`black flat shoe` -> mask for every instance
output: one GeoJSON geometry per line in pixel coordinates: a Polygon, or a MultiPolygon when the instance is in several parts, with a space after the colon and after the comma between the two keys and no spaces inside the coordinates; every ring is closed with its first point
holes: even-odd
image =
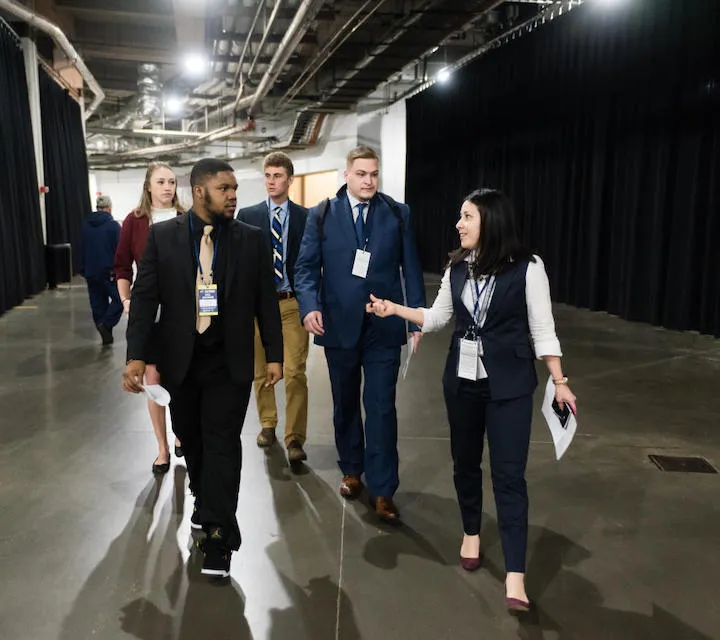
{"type": "MultiPolygon", "coordinates": [[[[152,466],[152,473],[156,475],[160,475],[164,474],[168,472],[170,467],[170,463],[169,461],[166,463],[157,464],[155,461],[152,466]]],[[[157,462],[157,457],[156,460],[157,462]]]]}
{"type": "Polygon", "coordinates": [[[184,457],[184,452],[182,448],[182,446],[175,446],[174,448],[174,452],[176,457],[180,458],[184,457]]]}

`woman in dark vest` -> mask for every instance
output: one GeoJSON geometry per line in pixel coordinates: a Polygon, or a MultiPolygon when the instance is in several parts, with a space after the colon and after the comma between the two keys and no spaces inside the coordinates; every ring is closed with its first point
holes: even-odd
{"type": "Polygon", "coordinates": [[[413,309],[372,296],[366,310],[381,317],[397,315],[422,327],[423,332],[437,331],[448,324],[454,313],[456,322],[442,382],[450,429],[455,485],[465,533],[460,552],[460,563],[468,572],[480,568],[480,532],[482,512],[482,487],[481,464],[484,438],[487,433],[493,485],[506,570],[506,601],[507,609],[525,611],[531,607],[524,585],[528,523],[528,501],[525,473],[530,437],[534,390],[538,384],[532,356],[545,361],[556,386],[556,399],[562,410],[566,402],[575,412],[575,398],[562,371],[560,345],[555,332],[548,281],[542,260],[522,247],[516,231],[512,205],[508,197],[498,191],[485,189],[472,192],[463,202],[457,226],[461,247],[452,253],[437,297],[431,309],[413,309]]]}

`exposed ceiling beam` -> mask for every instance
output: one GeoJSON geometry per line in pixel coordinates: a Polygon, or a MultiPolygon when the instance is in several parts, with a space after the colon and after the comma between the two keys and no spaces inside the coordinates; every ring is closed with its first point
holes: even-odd
{"type": "Polygon", "coordinates": [[[134,24],[140,24],[144,26],[163,26],[172,25],[174,20],[173,15],[150,13],[137,13],[118,10],[101,8],[96,6],[92,7],[83,7],[68,5],[58,5],[59,9],[67,12],[80,19],[91,22],[134,24]]]}
{"type": "MultiPolygon", "coordinates": [[[[216,37],[219,41],[227,41],[229,40],[244,43],[248,38],[247,33],[230,32],[218,34],[216,37]]],[[[275,44],[279,44],[284,37],[285,33],[270,33],[266,39],[266,43],[275,44]]],[[[317,35],[313,33],[306,33],[299,42],[302,44],[317,44],[317,35]]],[[[261,41],[263,34],[256,31],[251,38],[251,43],[256,44],[261,41]]]]}
{"type": "Polygon", "coordinates": [[[114,60],[165,64],[176,64],[178,61],[177,52],[166,49],[157,49],[138,46],[115,46],[93,45],[77,45],[85,59],[114,60]]]}

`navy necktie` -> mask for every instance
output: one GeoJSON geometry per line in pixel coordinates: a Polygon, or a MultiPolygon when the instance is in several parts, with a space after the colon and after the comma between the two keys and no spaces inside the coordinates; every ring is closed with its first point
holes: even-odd
{"type": "Polygon", "coordinates": [[[281,207],[275,207],[271,228],[273,255],[273,267],[275,284],[278,285],[283,282],[283,231],[282,224],[280,220],[281,207]]]}
{"type": "Polygon", "coordinates": [[[364,223],[363,214],[364,210],[368,203],[361,203],[363,202],[357,204],[358,215],[355,221],[355,229],[358,245],[361,249],[365,247],[365,227],[364,223]]]}

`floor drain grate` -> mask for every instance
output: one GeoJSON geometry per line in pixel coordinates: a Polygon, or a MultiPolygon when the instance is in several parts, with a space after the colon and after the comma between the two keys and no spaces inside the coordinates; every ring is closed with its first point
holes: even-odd
{"type": "Polygon", "coordinates": [[[705,459],[700,457],[667,456],[650,454],[648,457],[661,471],[671,472],[702,473],[717,474],[718,470],[705,459]]]}

